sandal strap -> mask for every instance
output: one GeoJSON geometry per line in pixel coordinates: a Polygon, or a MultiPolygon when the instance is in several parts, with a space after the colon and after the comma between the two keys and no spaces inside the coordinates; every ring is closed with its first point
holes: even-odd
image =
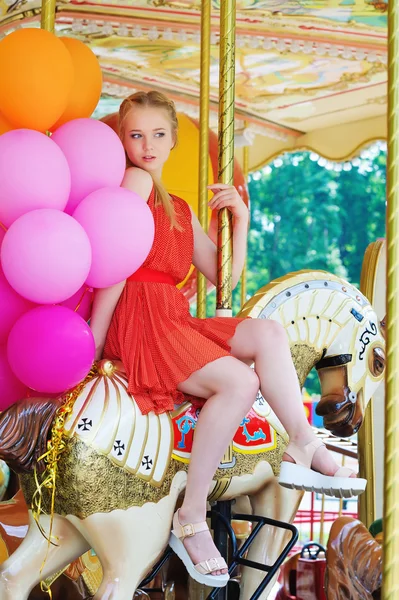
{"type": "Polygon", "coordinates": [[[334,473],[334,477],[341,477],[348,478],[355,473],[353,470],[347,467],[341,467],[334,473]]]}
{"type": "Polygon", "coordinates": [[[225,561],[222,557],[216,557],[218,558],[213,558],[206,560],[194,565],[195,568],[200,574],[205,575],[210,574],[215,571],[220,570],[229,569],[225,561]]]}
{"type": "Polygon", "coordinates": [[[180,512],[176,510],[173,520],[173,527],[172,532],[178,539],[183,540],[187,537],[191,537],[198,533],[210,530],[206,522],[206,521],[201,522],[193,524],[191,523],[184,524],[184,525],[180,523],[178,513],[180,512]]]}
{"type": "Polygon", "coordinates": [[[324,442],[320,438],[316,438],[316,439],[302,447],[297,446],[295,443],[289,443],[285,451],[294,461],[298,465],[303,466],[307,468],[311,468],[312,461],[315,453],[321,446],[325,446],[324,442]]]}

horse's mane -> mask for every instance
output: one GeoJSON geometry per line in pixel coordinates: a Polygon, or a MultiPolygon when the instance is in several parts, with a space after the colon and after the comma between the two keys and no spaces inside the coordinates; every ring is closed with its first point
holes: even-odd
{"type": "Polygon", "coordinates": [[[36,465],[39,472],[43,471],[45,467],[44,461],[37,463],[38,458],[46,452],[48,435],[56,411],[61,404],[61,400],[34,398],[28,398],[14,404],[0,414],[0,456],[16,473],[31,473],[36,465]]]}

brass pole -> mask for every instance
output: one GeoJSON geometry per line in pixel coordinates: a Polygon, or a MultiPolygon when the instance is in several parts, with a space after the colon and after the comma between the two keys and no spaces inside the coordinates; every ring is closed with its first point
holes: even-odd
{"type": "MultiPolygon", "coordinates": [[[[201,226],[206,232],[208,225],[208,192],[207,188],[208,180],[209,131],[209,106],[210,84],[210,47],[211,25],[211,0],[203,0],[201,7],[201,58],[200,81],[200,134],[199,157],[199,178],[198,201],[198,215],[201,226]]],[[[206,318],[206,300],[207,282],[205,276],[197,270],[197,318],[206,318]]]]}
{"type": "MultiPolygon", "coordinates": [[[[234,163],[234,131],[235,73],[235,42],[236,4],[235,0],[222,0],[220,12],[220,50],[219,61],[220,65],[219,88],[219,146],[218,165],[219,181],[226,184],[233,185],[234,163]]],[[[232,224],[231,213],[226,209],[221,209],[218,215],[218,251],[217,274],[216,308],[218,316],[230,316],[232,307],[232,224]]]]}
{"type": "Polygon", "coordinates": [[[322,495],[321,504],[320,522],[319,539],[319,544],[323,546],[324,536],[324,531],[325,511],[325,496],[324,494],[322,495]]]}
{"type": "MultiPolygon", "coordinates": [[[[340,517],[342,516],[343,508],[343,500],[342,496],[339,500],[339,509],[338,516],[340,517]]],[[[345,455],[342,455],[342,457],[341,466],[344,467],[345,465],[345,455]]]]}
{"type": "Polygon", "coordinates": [[[399,91],[399,3],[394,1],[388,5],[388,167],[387,176],[388,198],[387,207],[387,347],[385,413],[385,462],[384,485],[384,552],[382,600],[399,600],[399,575],[397,565],[399,553],[399,379],[398,375],[399,353],[399,304],[397,295],[399,290],[399,91]]]}
{"type": "Polygon", "coordinates": [[[55,23],[56,0],[42,0],[41,17],[41,28],[50,32],[54,33],[55,23]]]}
{"type": "MultiPolygon", "coordinates": [[[[241,308],[243,307],[246,301],[247,283],[247,258],[246,258],[241,278],[240,300],[241,308]]],[[[243,172],[244,180],[246,185],[248,184],[249,166],[249,147],[244,145],[243,152],[243,172]]],[[[248,127],[247,126],[247,122],[244,122],[244,128],[248,127]]]]}
{"type": "MultiPolygon", "coordinates": [[[[374,406],[373,398],[370,399],[365,412],[363,424],[358,434],[359,476],[368,480],[368,482],[365,492],[359,496],[359,518],[368,529],[376,517],[376,484],[375,461],[374,418],[373,414],[374,406]]],[[[372,305],[374,305],[375,299],[375,288],[378,260],[383,243],[381,239],[368,246],[365,253],[362,269],[360,283],[360,289],[372,305]]]]}

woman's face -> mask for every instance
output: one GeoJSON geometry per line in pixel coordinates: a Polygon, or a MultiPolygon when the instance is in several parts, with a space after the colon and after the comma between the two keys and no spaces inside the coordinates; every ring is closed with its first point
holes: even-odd
{"type": "Polygon", "coordinates": [[[167,112],[164,108],[135,106],[129,112],[125,118],[123,142],[126,152],[132,164],[160,177],[161,175],[163,166],[169,156],[171,150],[175,143],[170,120],[167,112]]]}

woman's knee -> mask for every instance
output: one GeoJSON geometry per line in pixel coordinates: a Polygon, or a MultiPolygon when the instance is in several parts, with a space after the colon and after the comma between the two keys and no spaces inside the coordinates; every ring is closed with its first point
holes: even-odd
{"type": "Polygon", "coordinates": [[[254,342],[258,348],[270,347],[274,347],[288,344],[288,338],[286,330],[279,322],[269,319],[258,319],[254,321],[254,342]]]}
{"type": "Polygon", "coordinates": [[[226,372],[226,378],[220,382],[220,391],[228,392],[232,395],[251,398],[255,398],[260,386],[259,378],[253,369],[237,359],[233,359],[231,363],[231,368],[227,374],[226,372]]]}

